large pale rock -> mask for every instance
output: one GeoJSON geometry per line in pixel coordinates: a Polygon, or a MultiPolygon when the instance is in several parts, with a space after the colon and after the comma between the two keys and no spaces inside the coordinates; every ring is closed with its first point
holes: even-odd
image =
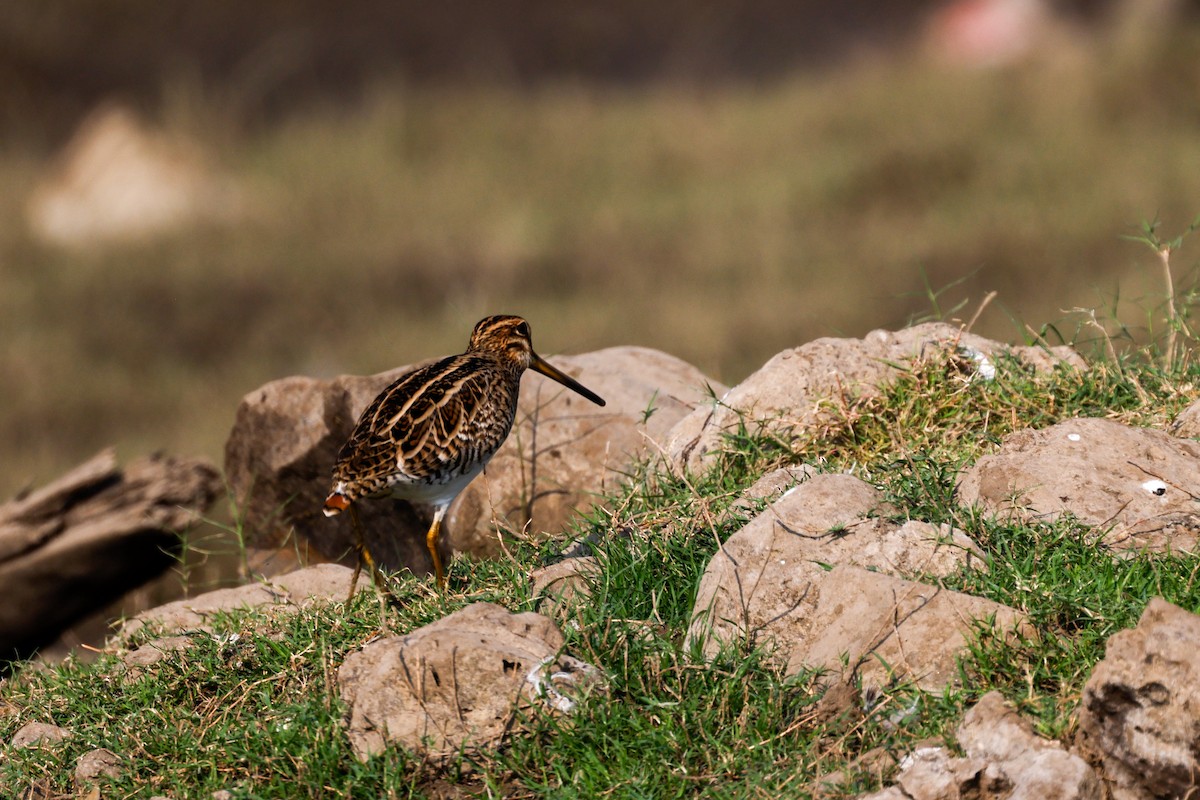
{"type": "Polygon", "coordinates": [[[686,363],[659,351],[637,347],[621,347],[570,357],[571,373],[602,396],[608,405],[601,409],[558,384],[530,372],[523,379],[517,421],[506,443],[499,449],[483,476],[468,487],[447,514],[454,549],[461,552],[499,555],[495,526],[538,533],[561,531],[575,512],[590,507],[595,495],[619,484],[632,461],[660,452],[673,425],[714,394],[726,390],[686,363]]]}
{"type": "Polygon", "coordinates": [[[787,491],[816,474],[810,465],[780,467],[764,475],[743,491],[741,495],[731,508],[734,512],[749,513],[763,504],[777,499],[787,491]]]}
{"type": "Polygon", "coordinates": [[[32,748],[44,745],[53,745],[71,738],[74,734],[69,730],[49,723],[35,722],[29,722],[16,731],[9,743],[11,748],[32,748]]]}
{"type": "Polygon", "coordinates": [[[1007,705],[999,693],[991,692],[965,714],[956,736],[966,755],[958,758],[946,747],[921,747],[902,759],[895,785],[865,797],[861,800],[961,800],[966,797],[981,800],[1097,800],[1102,796],[1100,783],[1094,771],[1080,758],[1066,752],[1058,742],[1037,737],[1030,724],[1007,705]]]}
{"type": "Polygon", "coordinates": [[[206,461],[156,456],[136,460],[122,469],[111,451],[104,451],[45,487],[0,506],[0,661],[27,657],[59,636],[60,632],[167,569],[180,545],[179,534],[197,522],[222,489],[218,471],[206,461]]]}
{"type": "Polygon", "coordinates": [[[1169,426],[1168,431],[1173,435],[1181,438],[1194,439],[1200,438],[1200,399],[1192,402],[1179,413],[1169,426]]]}
{"type": "MultiPolygon", "coordinates": [[[[311,604],[345,601],[349,593],[352,570],[339,565],[322,564],[270,579],[251,583],[237,587],[210,591],[193,598],[182,599],[144,611],[124,623],[116,636],[117,642],[125,642],[147,625],[162,634],[211,629],[207,621],[214,615],[242,609],[270,609],[276,612],[294,612],[311,604]]],[[[173,636],[170,641],[157,640],[146,646],[159,651],[177,649],[173,636]]],[[[358,589],[369,588],[370,578],[364,573],[358,577],[358,589]]]]}
{"type": "Polygon", "coordinates": [[[927,323],[897,332],[875,330],[862,339],[823,338],[777,354],[761,368],[723,396],[687,415],[671,433],[666,454],[675,465],[697,472],[709,466],[722,445],[724,436],[745,421],[753,430],[759,424],[780,435],[819,429],[836,418],[835,411],[847,398],[877,396],[886,383],[898,377],[900,366],[924,355],[932,348],[958,350],[968,368],[983,377],[996,368],[991,358],[1007,350],[1027,364],[1043,371],[1061,363],[1082,369],[1084,362],[1069,348],[1010,347],[941,323],[927,323]]]}
{"type": "MultiPolygon", "coordinates": [[[[842,670],[843,657],[848,657],[849,672],[861,676],[864,684],[884,686],[896,677],[907,678],[923,689],[937,692],[957,680],[957,663],[974,631],[974,625],[992,621],[1000,632],[1016,628],[1024,618],[1019,612],[990,600],[853,566],[839,565],[831,571],[811,575],[808,597],[799,598],[787,621],[807,628],[798,638],[776,638],[788,650],[787,670],[792,674],[806,667],[822,667],[836,673],[842,670]]],[[[761,620],[764,632],[769,633],[778,623],[761,620]]]]}
{"type": "Polygon", "coordinates": [[[364,760],[393,742],[435,757],[494,744],[510,731],[519,714],[532,711],[568,712],[576,705],[573,696],[596,684],[598,673],[590,666],[560,653],[565,639],[551,620],[535,613],[513,614],[492,603],[477,603],[404,636],[375,641],[347,657],[337,676],[342,698],[348,706],[347,733],[355,753],[364,760]]]}
{"type": "MultiPolygon", "coordinates": [[[[291,377],[273,381],[243,397],[225,448],[225,474],[251,547],[267,551],[285,549],[298,551],[302,560],[346,558],[354,540],[349,514],[330,519],[322,515],[323,502],[331,487],[331,472],[338,450],[349,436],[360,413],[379,392],[405,372],[431,362],[422,362],[371,376],[343,376],[327,381],[304,377],[291,377]]],[[[385,500],[364,502],[358,511],[371,552],[379,562],[395,567],[409,565],[420,571],[432,570],[422,534],[428,526],[408,504],[385,500]]]]}
{"type": "Polygon", "coordinates": [[[991,514],[1025,520],[1052,520],[1067,512],[1096,528],[1103,544],[1120,551],[1195,551],[1200,522],[1193,488],[1200,484],[1200,443],[1174,437],[1157,430],[1130,427],[1104,418],[1070,419],[1045,429],[1017,431],[1004,439],[998,452],[981,458],[959,477],[958,500],[965,505],[978,505],[991,514]]]}
{"type": "Polygon", "coordinates": [[[963,649],[972,621],[995,617],[1000,628],[1011,628],[1020,618],[1017,612],[993,602],[909,580],[901,576],[948,575],[968,565],[984,566],[977,546],[960,531],[916,521],[893,523],[872,515],[889,510],[878,490],[849,475],[817,475],[783,495],[725,543],[706,568],[698,593],[688,637],[701,641],[710,656],[726,641],[770,642],[790,673],[812,666],[839,671],[843,654],[849,656],[851,670],[876,685],[888,680],[881,660],[926,688],[941,688],[956,676],[955,657],[963,649]]]}
{"type": "MultiPolygon", "coordinates": [[[[606,399],[602,409],[537,373],[527,373],[523,378],[518,416],[513,432],[481,476],[452,505],[443,528],[447,550],[486,555],[497,552],[496,525],[549,533],[561,531],[575,511],[589,506],[593,494],[621,478],[619,472],[661,442],[671,426],[705,398],[708,379],[692,367],[668,355],[644,348],[622,347],[577,356],[557,357],[549,360],[606,399]]],[[[226,447],[226,474],[248,530],[256,531],[256,548],[296,547],[330,559],[348,558],[353,537],[349,514],[327,519],[321,512],[337,451],[348,437],[363,408],[392,381],[412,366],[369,377],[344,376],[328,382],[305,378],[290,378],[268,384],[244,397],[226,447]]],[[[432,570],[424,536],[432,516],[429,510],[394,500],[366,500],[357,504],[369,547],[379,562],[394,568],[406,566],[421,574],[432,570]]]]}
{"type": "Polygon", "coordinates": [[[1151,800],[1155,798],[1179,798],[1195,796],[1200,786],[1200,617],[1158,598],[1152,598],[1135,629],[1117,633],[1108,640],[1105,659],[1097,665],[1085,686],[1079,711],[1079,731],[1076,741],[1077,752],[1102,771],[1113,800],[1151,800]]]}
{"type": "Polygon", "coordinates": [[[39,238],[57,244],[81,247],[104,241],[136,239],[198,221],[228,219],[240,213],[241,198],[228,178],[220,178],[197,144],[153,129],[125,107],[106,104],[86,118],[46,178],[40,182],[28,201],[27,216],[31,229],[39,238]]]}

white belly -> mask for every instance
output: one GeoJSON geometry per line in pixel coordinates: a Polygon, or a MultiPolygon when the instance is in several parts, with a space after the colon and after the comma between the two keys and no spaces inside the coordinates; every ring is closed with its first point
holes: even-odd
{"type": "Polygon", "coordinates": [[[389,494],[393,497],[406,500],[413,503],[441,506],[449,505],[453,500],[477,475],[481,473],[486,465],[486,461],[475,464],[466,474],[452,476],[444,482],[411,482],[397,475],[397,480],[389,487],[389,494]]]}

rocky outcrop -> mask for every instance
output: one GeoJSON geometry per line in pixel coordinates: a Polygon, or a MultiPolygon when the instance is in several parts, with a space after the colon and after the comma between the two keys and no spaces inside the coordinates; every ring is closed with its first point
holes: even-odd
{"type": "Polygon", "coordinates": [[[112,451],[105,451],[46,487],[0,506],[0,661],[13,657],[24,658],[55,639],[67,627],[164,571],[179,548],[179,534],[195,523],[223,488],[216,469],[204,461],[156,456],[138,460],[121,469],[112,451]]]}
{"type": "Polygon", "coordinates": [[[697,473],[711,464],[726,435],[742,424],[782,435],[821,428],[837,417],[833,410],[849,399],[879,395],[884,385],[900,375],[900,365],[922,356],[933,347],[959,353],[967,367],[985,379],[995,373],[994,356],[1007,351],[1035,369],[1048,370],[1061,363],[1080,369],[1086,365],[1070,348],[1009,347],[943,323],[927,323],[896,332],[877,330],[860,339],[822,338],[780,353],[714,403],[710,403],[691,413],[672,431],[666,453],[674,465],[697,473]]]}
{"type": "Polygon", "coordinates": [[[984,696],[964,717],[957,731],[957,739],[966,755],[956,757],[948,748],[937,746],[918,748],[903,759],[894,785],[860,800],[961,800],[966,797],[981,800],[1098,800],[1101,796],[1100,783],[1092,769],[1081,759],[1065,751],[1058,742],[1037,737],[1029,723],[1007,706],[999,693],[993,692],[984,696]]]}
{"type": "MultiPolygon", "coordinates": [[[[136,633],[147,627],[159,634],[166,635],[187,631],[210,630],[208,620],[215,615],[241,609],[269,609],[276,613],[298,610],[311,603],[344,602],[349,593],[352,570],[338,565],[324,564],[237,587],[210,591],[193,598],[179,600],[144,611],[124,623],[115,637],[118,644],[128,643],[136,633]]],[[[149,649],[160,652],[176,648],[169,636],[166,645],[162,639],[148,644],[149,649]]],[[[370,577],[361,573],[358,578],[358,589],[369,588],[370,577]]],[[[129,656],[143,665],[147,654],[129,656]]]]}
{"type": "Polygon", "coordinates": [[[965,715],[956,735],[965,755],[959,758],[943,747],[920,748],[902,760],[894,785],[862,800],[957,800],[964,797],[1001,800],[1090,800],[1104,797],[1113,800],[1151,800],[1190,797],[1200,785],[1200,671],[1200,617],[1154,597],[1135,628],[1110,637],[1105,658],[1096,667],[1085,686],[1078,714],[1079,726],[1072,752],[1067,752],[1060,743],[1037,738],[1028,722],[1005,705],[999,693],[990,693],[965,715]]]}
{"type": "Polygon", "coordinates": [[[689,634],[711,656],[725,643],[768,644],[791,673],[818,666],[840,673],[844,656],[849,656],[849,670],[875,686],[888,682],[891,673],[908,676],[924,688],[942,688],[956,676],[955,657],[962,651],[974,621],[994,620],[1000,629],[1010,629],[1022,619],[1016,611],[993,602],[908,579],[920,576],[944,576],[969,565],[984,567],[977,546],[960,531],[916,521],[896,524],[876,515],[890,512],[878,490],[848,475],[817,475],[784,494],[725,542],[709,564],[700,583],[689,634]]]}
{"type": "MultiPolygon", "coordinates": [[[[214,590],[195,597],[176,601],[144,611],[123,624],[109,644],[121,650],[121,659],[128,677],[135,678],[161,662],[169,655],[187,650],[195,644],[197,633],[212,631],[210,618],[231,611],[255,609],[276,616],[296,613],[307,605],[346,601],[353,571],[339,565],[325,564],[300,570],[265,581],[256,582],[233,588],[214,590]]],[[[368,589],[370,577],[359,575],[358,590],[368,589]]]]}
{"type": "Polygon", "coordinates": [[[607,400],[602,410],[572,392],[537,375],[528,375],[522,380],[521,401],[513,431],[492,460],[483,476],[467,487],[448,513],[447,523],[455,551],[498,556],[496,525],[538,533],[562,531],[574,513],[590,508],[597,494],[618,487],[633,461],[660,452],[673,425],[715,393],[726,390],[687,363],[659,351],[637,347],[620,347],[564,358],[572,373],[607,400]]]}
{"type": "MultiPolygon", "coordinates": [[[[802,726],[819,729],[815,748],[834,747],[811,763],[843,767],[798,790],[843,796],[864,772],[881,778],[898,768],[895,784],[872,798],[1101,798],[1125,800],[1189,796],[1200,772],[1198,617],[1155,599],[1136,629],[1116,635],[1083,692],[1074,751],[1042,738],[995,694],[985,695],[957,727],[958,749],[918,747],[898,764],[885,747],[876,747],[845,766],[835,758],[855,752],[852,737],[882,706],[863,701],[860,685],[878,688],[900,677],[934,692],[954,683],[959,673],[956,661],[977,626],[1020,627],[1023,615],[985,599],[947,590],[939,579],[988,567],[987,555],[960,529],[908,519],[874,487],[850,475],[814,474],[815,467],[789,467],[771,472],[742,492],[719,521],[746,520],[739,532],[716,545],[700,585],[687,636],[710,657],[725,645],[763,644],[788,674],[819,667],[830,671],[830,688],[814,706],[803,709],[773,743],[802,726]]],[[[518,613],[478,603],[406,635],[377,639],[345,657],[338,673],[348,741],[363,760],[396,743],[440,765],[443,757],[500,744],[534,714],[568,714],[588,691],[604,691],[599,672],[563,653],[565,639],[555,621],[586,625],[589,589],[604,586],[605,536],[654,535],[634,508],[630,524],[617,513],[613,531],[594,530],[561,561],[530,571],[531,596],[544,614],[518,613]]],[[[702,375],[654,351],[624,348],[557,361],[611,402],[602,413],[535,375],[528,375],[517,429],[506,448],[450,516],[456,547],[485,553],[496,525],[553,530],[635,457],[653,452],[704,394],[702,375]]],[[[1107,544],[1178,549],[1194,539],[1188,509],[1200,445],[1104,420],[1073,420],[1042,431],[1023,431],[962,475],[959,500],[1029,521],[1070,513],[1097,528],[1107,544]]],[[[328,466],[360,409],[396,372],[368,378],[291,379],[271,384],[246,399],[230,444],[229,465],[248,528],[309,529],[311,545],[344,550],[348,534],[317,511],[328,485],[328,466]]],[[[233,589],[221,590],[144,612],[125,626],[114,643],[121,652],[126,679],[169,668],[161,660],[205,637],[213,615],[239,608],[261,608],[272,620],[312,602],[341,602],[349,591],[350,569],[328,564],[233,589]]],[[[82,528],[104,530],[87,509],[108,504],[160,525],[166,510],[111,501],[125,476],[103,461],[6,507],[0,518],[0,566],[82,528]]],[[[368,500],[363,511],[378,542],[404,547],[396,520],[411,520],[414,551],[423,559],[424,510],[368,500]]],[[[94,750],[76,762],[78,789],[136,765],[136,755],[94,750]]],[[[35,722],[17,731],[9,747],[45,747],[50,754],[70,732],[35,722]]],[[[958,353],[973,380],[985,380],[996,366],[981,349],[958,353]]],[[[878,722],[895,730],[922,708],[916,703],[878,722]]],[[[731,495],[701,498],[722,509],[731,495]]],[[[652,636],[663,627],[655,619],[644,628],[652,636]]],[[[69,744],[72,759],[86,743],[69,744]]],[[[695,525],[687,518],[661,523],[695,525]]]]}
{"type": "Polygon", "coordinates": [[[958,500],[965,505],[978,505],[991,514],[1028,521],[1048,521],[1067,513],[1096,528],[1097,537],[1105,545],[1117,551],[1194,551],[1200,534],[1200,514],[1196,507],[1194,487],[1200,484],[1200,443],[1174,437],[1157,430],[1133,428],[1108,419],[1071,419],[1041,430],[1020,430],[1005,438],[998,452],[982,457],[959,477],[958,500]]]}
{"type": "Polygon", "coordinates": [[[348,707],[347,734],[355,753],[364,760],[393,742],[436,758],[496,743],[513,728],[522,712],[567,713],[574,708],[578,696],[601,684],[596,669],[560,652],[565,639],[551,620],[535,613],[513,614],[491,603],[477,603],[404,636],[375,641],[347,657],[337,676],[342,698],[348,707]]]}
{"type": "MultiPolygon", "coordinates": [[[[486,470],[453,504],[443,526],[450,550],[483,555],[497,553],[496,527],[553,533],[561,530],[574,512],[589,506],[595,493],[620,480],[620,471],[664,439],[668,430],[705,398],[707,379],[694,368],[673,357],[645,348],[621,347],[584,355],[553,358],[552,362],[604,397],[609,405],[600,409],[540,375],[527,373],[522,380],[521,398],[515,428],[486,470]]],[[[363,407],[409,366],[370,377],[345,376],[329,381],[293,377],[269,384],[244,397],[226,447],[226,475],[248,531],[256,531],[255,548],[278,548],[294,534],[287,547],[310,548],[328,560],[347,556],[353,537],[349,515],[328,519],[320,511],[337,451],[348,437],[363,407]]],[[[432,569],[424,538],[432,513],[395,500],[368,500],[357,504],[369,547],[379,561],[393,568],[406,566],[421,574],[432,569]]]]}
{"type": "MultiPolygon", "coordinates": [[[[552,619],[533,613],[514,614],[492,603],[476,603],[404,636],[377,639],[346,657],[337,673],[338,688],[348,708],[346,731],[355,753],[364,760],[391,743],[437,758],[494,745],[518,727],[527,713],[569,714],[590,692],[604,691],[604,678],[595,668],[563,652],[564,637],[552,619]]],[[[161,636],[123,653],[123,664],[132,676],[154,667],[165,654],[189,649],[197,632],[209,630],[208,616],[241,608],[257,608],[274,614],[292,612],[311,602],[326,602],[344,597],[351,571],[338,565],[320,565],[263,583],[214,592],[149,610],[127,624],[114,641],[119,648],[147,625],[161,636]]],[[[110,776],[122,767],[122,757],[104,749],[86,753],[78,762],[76,781],[80,787],[110,776]]],[[[72,737],[71,730],[32,721],[18,730],[9,743],[14,749],[52,745],[72,737]]]]}
{"type": "Polygon", "coordinates": [[[1105,658],[1095,668],[1084,689],[1079,712],[1079,729],[1075,750],[1101,770],[1113,800],[1148,800],[1194,796],[1200,781],[1200,617],[1155,597],[1148,605],[1136,628],[1115,634],[1108,640],[1105,658]]]}
{"type": "MultiPolygon", "coordinates": [[[[343,558],[354,539],[347,514],[330,520],[320,512],[330,486],[332,466],[341,445],[349,436],[360,412],[386,386],[407,370],[430,362],[424,362],[371,376],[344,376],[328,381],[305,377],[291,377],[273,381],[244,396],[237,410],[235,422],[225,447],[225,475],[248,536],[247,545],[260,551],[296,550],[302,560],[343,558]]],[[[362,504],[359,513],[371,551],[380,562],[395,566],[428,563],[428,554],[423,538],[417,539],[427,526],[407,504],[380,501],[362,504]]]]}

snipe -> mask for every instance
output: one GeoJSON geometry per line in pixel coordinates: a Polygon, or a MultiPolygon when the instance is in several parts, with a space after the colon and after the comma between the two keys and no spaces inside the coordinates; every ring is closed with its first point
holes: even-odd
{"type": "Polygon", "coordinates": [[[348,440],[340,450],[333,471],[333,489],[324,502],[324,513],[330,517],[349,509],[352,514],[360,565],[365,560],[378,582],[378,570],[364,540],[353,505],[359,498],[392,497],[434,506],[434,518],[425,538],[439,586],[445,586],[445,572],[437,547],[442,521],[451,502],[483,469],[510,432],[515,417],[521,376],[526,369],[534,369],[602,407],[606,401],[539,357],[532,348],[529,324],[521,317],[502,315],[484,318],[474,328],[467,351],[404,374],[384,390],[363,412],[348,440]]]}

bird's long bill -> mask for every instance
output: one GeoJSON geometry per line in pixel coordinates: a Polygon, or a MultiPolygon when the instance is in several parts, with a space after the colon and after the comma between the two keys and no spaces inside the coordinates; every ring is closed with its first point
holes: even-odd
{"type": "Polygon", "coordinates": [[[554,380],[584,397],[599,406],[605,406],[607,402],[596,394],[554,367],[539,356],[533,353],[533,359],[530,368],[554,380]]]}

